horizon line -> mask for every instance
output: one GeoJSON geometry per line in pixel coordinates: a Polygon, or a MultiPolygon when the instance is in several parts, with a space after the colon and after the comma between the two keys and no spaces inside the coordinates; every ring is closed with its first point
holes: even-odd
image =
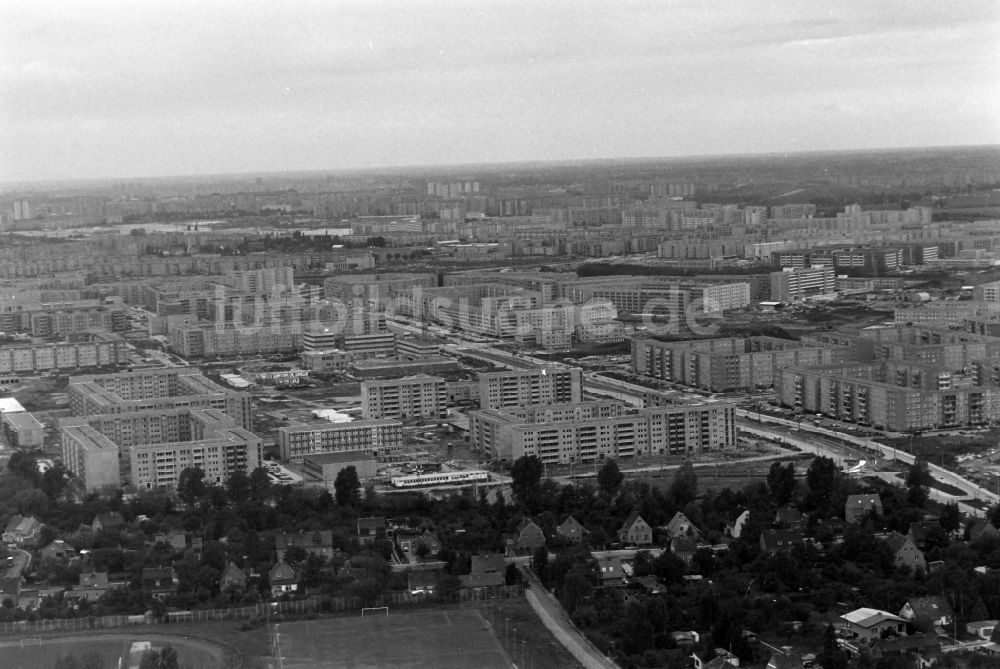
{"type": "Polygon", "coordinates": [[[1000,143],[979,144],[898,146],[887,147],[754,152],[689,154],[678,156],[625,156],[594,158],[566,158],[556,159],[534,158],[516,159],[491,162],[426,163],[422,164],[371,166],[344,168],[320,168],[227,172],[214,172],[133,176],[116,176],[43,178],[0,182],[0,192],[25,188],[58,185],[62,186],[103,183],[121,181],[170,181],[220,179],[236,181],[242,178],[284,175],[360,175],[376,173],[417,171],[422,172],[439,170],[443,172],[475,168],[506,168],[518,166],[562,166],[610,163],[669,162],[685,162],[709,159],[739,159],[777,157],[801,157],[815,155],[878,153],[887,153],[911,151],[937,151],[983,149],[1000,149],[1000,143]]]}

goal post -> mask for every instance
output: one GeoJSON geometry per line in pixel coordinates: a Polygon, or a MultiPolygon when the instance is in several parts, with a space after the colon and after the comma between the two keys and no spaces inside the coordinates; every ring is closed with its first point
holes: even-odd
{"type": "Polygon", "coordinates": [[[388,616],[389,612],[389,606],[383,606],[381,607],[368,607],[362,608],[361,613],[362,617],[375,615],[376,616],[388,616]]]}

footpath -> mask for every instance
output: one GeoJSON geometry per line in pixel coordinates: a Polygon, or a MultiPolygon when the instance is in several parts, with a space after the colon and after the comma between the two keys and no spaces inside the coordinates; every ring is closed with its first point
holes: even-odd
{"type": "Polygon", "coordinates": [[[522,567],[521,571],[531,586],[525,589],[525,597],[545,626],[567,650],[587,669],[619,669],[617,665],[597,649],[574,625],[559,602],[552,596],[537,577],[530,569],[522,567]]]}

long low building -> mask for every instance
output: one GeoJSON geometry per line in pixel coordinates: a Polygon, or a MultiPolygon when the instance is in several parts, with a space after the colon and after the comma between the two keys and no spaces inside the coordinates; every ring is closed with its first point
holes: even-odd
{"type": "Polygon", "coordinates": [[[726,402],[709,402],[702,404],[664,406],[635,409],[613,400],[578,403],[522,407],[505,410],[487,409],[469,412],[469,439],[474,450],[491,459],[511,462],[520,457],[534,455],[547,464],[585,463],[607,458],[625,458],[640,455],[686,455],[735,447],[737,438],[734,404],[726,402]]]}
{"type": "Polygon", "coordinates": [[[396,420],[386,419],[353,421],[340,423],[312,423],[282,427],[278,431],[278,440],[280,456],[284,461],[301,462],[306,455],[349,451],[361,451],[373,454],[381,461],[392,460],[402,448],[402,424],[396,420]]]}

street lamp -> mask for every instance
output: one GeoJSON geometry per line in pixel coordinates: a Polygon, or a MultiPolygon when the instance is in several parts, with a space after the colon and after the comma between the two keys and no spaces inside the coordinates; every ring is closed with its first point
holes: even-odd
{"type": "Polygon", "coordinates": [[[505,645],[509,646],[508,626],[509,618],[505,616],[504,622],[505,620],[505,645]]]}
{"type": "Polygon", "coordinates": [[[525,646],[527,642],[526,640],[522,640],[521,647],[521,668],[524,669],[525,665],[525,660],[524,662],[525,654],[525,646]]]}

